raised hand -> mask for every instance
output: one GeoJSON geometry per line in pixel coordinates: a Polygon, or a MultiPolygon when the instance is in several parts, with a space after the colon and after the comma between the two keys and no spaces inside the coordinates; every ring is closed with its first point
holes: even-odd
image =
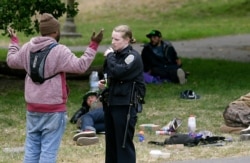
{"type": "Polygon", "coordinates": [[[91,41],[93,41],[99,44],[102,40],[103,38],[103,33],[104,29],[101,29],[99,33],[96,35],[96,34],[94,31],[91,37],[91,41]]]}
{"type": "Polygon", "coordinates": [[[11,37],[12,38],[13,37],[17,37],[17,35],[14,29],[10,27],[7,28],[10,38],[11,37]]]}

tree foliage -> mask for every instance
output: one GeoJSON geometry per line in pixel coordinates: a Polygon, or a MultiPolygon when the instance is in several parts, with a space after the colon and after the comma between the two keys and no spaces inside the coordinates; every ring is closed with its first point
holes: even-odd
{"type": "Polygon", "coordinates": [[[3,30],[2,34],[5,35],[7,34],[7,27],[10,26],[16,30],[20,32],[24,32],[27,36],[36,33],[34,32],[39,32],[39,19],[38,15],[44,13],[51,13],[55,18],[59,18],[60,17],[65,13],[67,13],[67,16],[73,17],[77,14],[78,10],[77,8],[79,3],[75,2],[74,1],[73,5],[68,5],[64,3],[59,0],[0,0],[0,29],[3,30]]]}

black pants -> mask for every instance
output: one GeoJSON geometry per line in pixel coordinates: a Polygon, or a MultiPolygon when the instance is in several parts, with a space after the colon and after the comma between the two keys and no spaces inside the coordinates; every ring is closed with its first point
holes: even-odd
{"type": "Polygon", "coordinates": [[[151,74],[154,76],[158,76],[162,79],[167,79],[175,83],[179,83],[179,80],[177,74],[177,69],[180,67],[176,66],[168,66],[170,67],[163,68],[159,68],[157,67],[153,68],[151,74]]]}
{"type": "Polygon", "coordinates": [[[127,132],[127,138],[125,144],[125,148],[122,147],[124,139],[125,127],[126,127],[128,110],[129,110],[129,106],[108,106],[110,107],[106,108],[104,113],[105,117],[105,130],[106,148],[106,152],[105,163],[135,163],[136,161],[136,154],[133,139],[135,131],[135,127],[137,120],[137,115],[136,111],[134,107],[131,107],[129,124],[127,132]]]}

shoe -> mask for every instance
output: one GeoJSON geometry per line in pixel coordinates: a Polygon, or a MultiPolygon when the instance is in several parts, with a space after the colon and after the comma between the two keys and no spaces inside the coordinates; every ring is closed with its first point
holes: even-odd
{"type": "Polygon", "coordinates": [[[250,125],[249,127],[240,131],[240,134],[250,134],[250,125]]]}
{"type": "Polygon", "coordinates": [[[98,143],[99,142],[99,138],[97,137],[79,137],[76,142],[77,145],[82,146],[92,145],[98,143]]]}
{"type": "Polygon", "coordinates": [[[79,139],[77,138],[84,137],[95,137],[96,136],[96,132],[94,131],[83,131],[79,133],[74,135],[73,137],[73,141],[77,141],[79,139]]]}
{"type": "Polygon", "coordinates": [[[179,68],[177,70],[177,76],[179,80],[180,85],[181,84],[185,84],[186,83],[185,72],[184,73],[183,69],[179,68]]]}
{"type": "Polygon", "coordinates": [[[180,93],[180,98],[185,99],[199,99],[200,97],[201,96],[197,94],[192,90],[186,90],[180,93]]]}

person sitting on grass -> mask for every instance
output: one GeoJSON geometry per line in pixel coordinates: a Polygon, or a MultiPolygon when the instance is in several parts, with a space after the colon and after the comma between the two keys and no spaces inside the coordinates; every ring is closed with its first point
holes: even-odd
{"type": "Polygon", "coordinates": [[[141,55],[143,61],[144,69],[144,78],[146,83],[155,83],[163,81],[169,81],[175,83],[183,84],[186,83],[186,74],[184,71],[183,72],[181,59],[177,56],[177,53],[175,49],[172,44],[168,41],[163,41],[161,32],[157,30],[152,30],[151,32],[146,35],[146,37],[150,39],[150,42],[144,45],[141,55]]]}
{"type": "Polygon", "coordinates": [[[99,101],[98,97],[98,93],[93,91],[89,91],[84,95],[83,100],[82,106],[75,114],[71,119],[70,122],[73,123],[77,123],[77,127],[80,128],[80,132],[76,134],[73,136],[73,140],[76,141],[76,144],[81,146],[84,145],[89,145],[94,144],[99,142],[99,140],[97,136],[96,138],[96,133],[103,133],[105,129],[104,120],[104,115],[102,103],[99,101]]]}

